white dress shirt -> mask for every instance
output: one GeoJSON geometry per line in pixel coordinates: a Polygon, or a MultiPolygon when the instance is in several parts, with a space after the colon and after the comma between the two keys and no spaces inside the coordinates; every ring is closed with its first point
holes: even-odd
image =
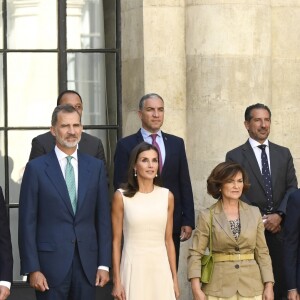
{"type": "Polygon", "coordinates": [[[8,288],[9,290],[11,286],[11,283],[7,281],[0,281],[0,286],[4,286],[8,288]]]}

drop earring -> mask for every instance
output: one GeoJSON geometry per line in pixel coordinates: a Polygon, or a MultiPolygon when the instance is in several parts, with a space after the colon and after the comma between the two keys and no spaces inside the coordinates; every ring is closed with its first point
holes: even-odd
{"type": "Polygon", "coordinates": [[[158,177],[158,174],[156,174],[155,177],[158,177]]]}
{"type": "Polygon", "coordinates": [[[134,176],[137,177],[137,173],[135,168],[134,171],[134,176]]]}

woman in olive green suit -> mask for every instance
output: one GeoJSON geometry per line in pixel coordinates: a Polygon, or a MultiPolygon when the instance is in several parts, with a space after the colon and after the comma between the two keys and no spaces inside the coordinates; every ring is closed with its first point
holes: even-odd
{"type": "Polygon", "coordinates": [[[188,262],[188,277],[191,283],[194,300],[214,300],[220,298],[226,298],[232,300],[247,298],[269,300],[274,300],[273,285],[274,281],[270,256],[264,234],[264,227],[261,215],[258,208],[248,205],[240,200],[241,195],[249,188],[248,179],[245,172],[240,165],[230,162],[225,162],[216,166],[207,180],[207,192],[219,201],[208,209],[201,211],[198,218],[198,223],[194,233],[192,246],[189,251],[188,262]],[[201,284],[201,258],[204,254],[209,242],[210,208],[212,212],[212,250],[215,262],[212,277],[210,283],[201,284]]]}

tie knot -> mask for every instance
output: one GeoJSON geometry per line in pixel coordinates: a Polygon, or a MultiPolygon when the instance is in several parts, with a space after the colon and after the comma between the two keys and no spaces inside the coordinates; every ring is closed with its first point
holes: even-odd
{"type": "Polygon", "coordinates": [[[151,137],[153,142],[156,141],[156,136],[157,138],[158,134],[152,134],[150,135],[151,137]]]}
{"type": "Polygon", "coordinates": [[[72,158],[74,157],[70,156],[67,156],[66,159],[67,159],[67,163],[70,163],[72,158]]]}
{"type": "Polygon", "coordinates": [[[259,145],[258,147],[263,151],[265,151],[266,145],[262,144],[264,145],[259,145]]]}

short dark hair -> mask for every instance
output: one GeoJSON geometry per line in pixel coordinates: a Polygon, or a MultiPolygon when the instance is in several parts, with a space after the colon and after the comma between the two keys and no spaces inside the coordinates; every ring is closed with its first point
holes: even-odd
{"type": "Polygon", "coordinates": [[[139,110],[142,110],[144,106],[144,103],[147,99],[152,98],[157,98],[161,100],[163,101],[161,102],[164,102],[163,98],[159,95],[155,93],[149,93],[145,95],[140,99],[139,104],[139,110]]]}
{"type": "Polygon", "coordinates": [[[81,121],[81,117],[77,110],[72,106],[68,104],[63,104],[65,105],[60,105],[56,106],[52,114],[51,125],[54,126],[57,124],[58,116],[59,113],[62,112],[66,113],[70,113],[77,112],[80,118],[80,123],[81,121]]]}
{"type": "MultiPolygon", "coordinates": [[[[145,142],[141,142],[141,143],[134,147],[130,155],[128,168],[127,177],[127,183],[123,184],[122,183],[122,188],[125,190],[124,195],[127,197],[132,197],[135,195],[139,188],[137,178],[134,174],[134,165],[135,165],[140,154],[141,153],[145,151],[153,150],[157,153],[158,159],[159,161],[159,153],[157,148],[151,144],[145,142]]],[[[154,178],[153,184],[158,186],[162,186],[162,184],[160,176],[160,171],[158,167],[157,175],[158,176],[154,178]]]]}
{"type": "Polygon", "coordinates": [[[219,164],[212,170],[212,171],[207,180],[207,193],[216,199],[221,199],[222,195],[220,190],[223,184],[227,182],[240,172],[242,173],[243,181],[244,184],[242,193],[243,192],[244,194],[250,187],[249,180],[246,172],[242,167],[242,166],[236,163],[232,162],[223,162],[219,164]]]}
{"type": "Polygon", "coordinates": [[[82,99],[79,93],[73,90],[66,90],[62,92],[61,92],[58,97],[57,100],[57,105],[58,107],[61,103],[60,104],[62,97],[66,94],[76,94],[80,99],[80,100],[82,104],[82,99]]]}
{"type": "Polygon", "coordinates": [[[257,103],[253,105],[247,107],[245,111],[245,121],[249,121],[248,122],[252,119],[253,116],[251,114],[252,110],[257,109],[264,109],[268,111],[270,119],[271,119],[271,112],[268,106],[265,105],[260,103],[257,103]]]}

